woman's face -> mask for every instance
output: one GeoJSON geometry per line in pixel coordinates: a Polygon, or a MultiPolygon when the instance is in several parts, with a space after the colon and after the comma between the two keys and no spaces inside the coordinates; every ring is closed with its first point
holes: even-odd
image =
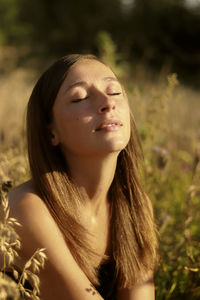
{"type": "Polygon", "coordinates": [[[110,68],[98,61],[86,59],[77,62],[70,68],[69,72],[62,85],[58,93],[53,106],[53,120],[50,126],[50,129],[53,135],[52,140],[52,145],[56,146],[60,146],[66,157],[70,157],[70,155],[89,156],[107,154],[113,152],[120,152],[128,143],[130,136],[130,115],[128,101],[126,96],[118,80],[110,68]]]}

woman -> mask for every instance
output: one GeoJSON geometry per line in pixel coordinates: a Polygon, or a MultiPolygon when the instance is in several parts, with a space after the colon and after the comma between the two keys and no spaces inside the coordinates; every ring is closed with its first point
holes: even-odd
{"type": "Polygon", "coordinates": [[[24,261],[18,262],[18,267],[22,268],[24,263],[37,248],[46,248],[48,260],[40,276],[41,282],[41,299],[46,300],[91,300],[109,299],[126,300],[149,300],[154,299],[153,273],[156,261],[156,253],[157,243],[151,203],[142,188],[138,176],[139,144],[135,126],[124,89],[110,68],[93,55],[69,55],[58,60],[40,78],[33,91],[28,104],[27,118],[28,152],[32,179],[13,190],[10,194],[11,213],[23,225],[19,232],[22,242],[21,255],[24,261]]]}

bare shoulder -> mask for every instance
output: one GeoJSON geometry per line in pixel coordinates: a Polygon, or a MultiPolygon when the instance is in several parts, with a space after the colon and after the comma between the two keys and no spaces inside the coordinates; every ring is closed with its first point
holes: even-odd
{"type": "Polygon", "coordinates": [[[30,180],[26,182],[25,182],[18,186],[14,188],[8,193],[9,205],[12,206],[21,205],[26,203],[27,205],[31,204],[31,200],[35,199],[35,203],[42,203],[42,201],[36,192],[33,184],[31,180],[30,180]]]}
{"type": "MultiPolygon", "coordinates": [[[[30,180],[16,187],[9,192],[8,195],[9,204],[11,212],[11,215],[21,221],[23,226],[24,223],[31,222],[37,222],[38,226],[40,225],[43,226],[45,221],[50,220],[54,223],[55,223],[53,218],[44,202],[38,194],[31,180],[30,180]]],[[[50,227],[50,222],[49,225],[50,227]]]]}
{"type": "Polygon", "coordinates": [[[23,250],[28,252],[28,248],[32,248],[45,247],[48,242],[49,230],[54,234],[54,236],[58,235],[62,237],[61,233],[58,227],[50,213],[47,207],[41,198],[37,194],[31,181],[29,181],[22,184],[10,191],[8,195],[10,210],[10,215],[15,218],[21,223],[22,227],[19,232],[24,244],[23,250]],[[31,243],[28,242],[31,241],[31,243]]]}

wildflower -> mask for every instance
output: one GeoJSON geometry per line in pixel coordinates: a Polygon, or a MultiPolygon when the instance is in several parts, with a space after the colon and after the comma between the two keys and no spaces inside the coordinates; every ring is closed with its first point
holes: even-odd
{"type": "Polygon", "coordinates": [[[152,147],[153,152],[156,154],[156,163],[158,168],[160,169],[164,169],[167,164],[169,160],[169,155],[167,150],[156,145],[152,147]]]}
{"type": "Polygon", "coordinates": [[[188,163],[187,165],[186,163],[182,165],[182,167],[183,171],[188,172],[190,171],[190,167],[188,163]]]}

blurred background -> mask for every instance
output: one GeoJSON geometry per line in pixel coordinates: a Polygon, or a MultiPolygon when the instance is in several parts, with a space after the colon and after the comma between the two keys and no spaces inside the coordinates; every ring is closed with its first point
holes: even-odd
{"type": "Polygon", "coordinates": [[[130,104],[134,114],[144,150],[145,159],[144,164],[146,176],[144,180],[145,189],[152,199],[160,237],[160,265],[155,277],[157,299],[200,299],[200,200],[200,4],[200,0],[56,0],[0,0],[0,189],[5,192],[30,177],[26,156],[25,127],[25,115],[26,105],[32,89],[39,75],[55,60],[69,53],[94,53],[111,66],[124,84],[129,96],[130,104]]]}
{"type": "Polygon", "coordinates": [[[8,54],[8,65],[1,66],[1,73],[4,67],[8,68],[12,67],[12,63],[17,63],[18,66],[35,66],[41,63],[45,65],[49,60],[71,53],[78,52],[99,54],[99,43],[101,43],[101,31],[107,32],[115,43],[117,52],[121,54],[119,60],[126,60],[134,64],[139,63],[157,73],[165,70],[177,73],[181,82],[198,88],[200,76],[200,0],[96,0],[74,1],[60,0],[56,1],[38,0],[33,1],[19,0],[0,0],[0,44],[5,47],[4,51],[8,54]],[[14,47],[16,51],[12,58],[10,52],[14,47]]]}

